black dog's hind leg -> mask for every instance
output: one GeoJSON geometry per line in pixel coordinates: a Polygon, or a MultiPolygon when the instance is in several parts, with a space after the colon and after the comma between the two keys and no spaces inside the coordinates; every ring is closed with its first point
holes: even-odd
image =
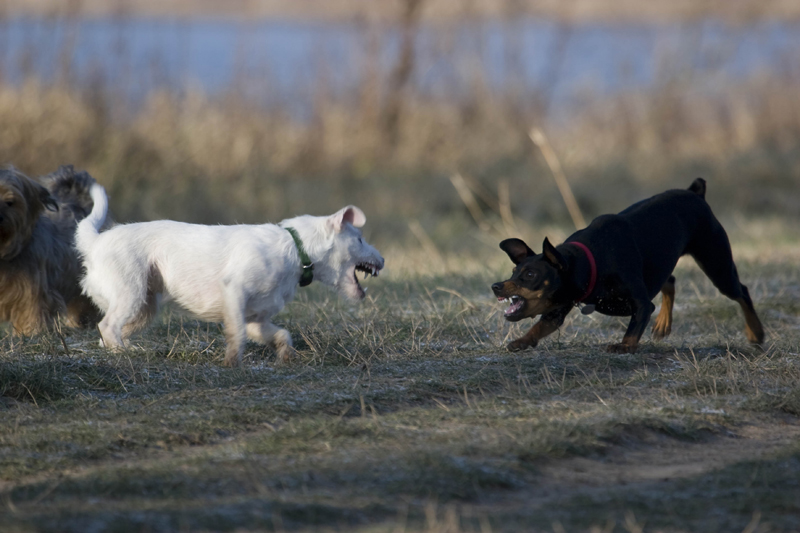
{"type": "Polygon", "coordinates": [[[656,319],[652,329],[652,335],[654,339],[661,339],[667,336],[671,333],[672,315],[675,293],[675,277],[671,275],[661,288],[662,298],[662,302],[660,311],[656,319]]]}
{"type": "Polygon", "coordinates": [[[533,325],[527,333],[520,338],[513,341],[508,344],[507,349],[512,352],[534,347],[538,345],[539,340],[554,332],[561,326],[572,307],[568,305],[548,312],[542,315],[535,325],[533,325]]]}
{"type": "Polygon", "coordinates": [[[740,305],[744,313],[746,324],[746,335],[749,341],[754,344],[761,344],[764,339],[764,334],[763,327],[756,313],[747,287],[740,283],[742,292],[742,296],[736,300],[740,305]]]}
{"type": "Polygon", "coordinates": [[[747,288],[740,282],[726,233],[722,227],[717,221],[713,220],[713,229],[705,237],[693,243],[690,252],[700,267],[722,294],[735,301],[741,306],[746,322],[746,336],[751,343],[760,344],[764,339],[763,327],[756,313],[747,288]]]}

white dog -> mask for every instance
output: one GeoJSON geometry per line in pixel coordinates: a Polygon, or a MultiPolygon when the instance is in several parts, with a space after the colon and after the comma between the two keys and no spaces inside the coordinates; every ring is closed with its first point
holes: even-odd
{"type": "Polygon", "coordinates": [[[246,339],[275,346],[279,361],[287,361],[294,353],[290,334],[272,323],[271,318],[293,299],[299,280],[304,286],[313,279],[336,288],[341,295],[357,301],[365,297],[365,291],[357,281],[356,270],[377,276],[385,261],[376,249],[364,241],[359,229],[366,221],[364,213],[356,206],[349,206],[328,217],[301,216],[283,221],[279,224],[219,226],[205,226],[165,220],[121,225],[99,234],[107,212],[107,196],[102,186],[95,184],[90,191],[94,204],[91,214],[79,223],[76,234],[76,246],[84,261],[86,274],[82,282],[83,291],[106,313],[99,326],[103,342],[110,348],[121,348],[129,336],[147,325],[156,313],[162,300],[173,301],[184,310],[202,320],[223,323],[227,346],[224,364],[239,366],[246,339]]]}

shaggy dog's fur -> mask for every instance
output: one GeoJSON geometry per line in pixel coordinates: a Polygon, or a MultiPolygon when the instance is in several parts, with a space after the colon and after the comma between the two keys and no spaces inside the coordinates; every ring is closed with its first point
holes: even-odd
{"type": "Polygon", "coordinates": [[[81,265],[73,244],[76,225],[92,208],[89,190],[94,181],[86,172],[75,173],[71,165],[41,179],[45,185],[29,178],[13,168],[0,169],[0,321],[11,322],[15,334],[30,335],[51,327],[58,316],[63,315],[68,326],[88,326],[97,319],[97,311],[88,298],[82,295],[79,283],[81,265]]]}
{"type": "Polygon", "coordinates": [[[355,276],[357,270],[377,275],[385,263],[378,251],[363,240],[360,229],[366,219],[360,208],[349,206],[328,217],[302,216],[286,220],[279,224],[220,226],[205,226],[165,220],[124,225],[99,233],[107,207],[107,197],[102,186],[94,185],[91,191],[94,207],[90,215],[78,225],[76,240],[77,247],[85,262],[86,275],[82,282],[84,291],[106,313],[99,327],[105,345],[111,348],[121,348],[129,336],[149,323],[164,297],[203,321],[223,321],[227,346],[225,364],[239,366],[246,339],[274,345],[280,361],[288,360],[294,352],[290,334],[270,321],[294,296],[303,268],[298,250],[287,227],[296,230],[313,265],[314,280],[335,287],[341,295],[358,301],[366,295],[355,276]]]}

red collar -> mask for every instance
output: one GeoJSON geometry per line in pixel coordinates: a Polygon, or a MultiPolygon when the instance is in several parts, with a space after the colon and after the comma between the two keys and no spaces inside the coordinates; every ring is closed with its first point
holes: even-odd
{"type": "Polygon", "coordinates": [[[572,241],[566,244],[572,244],[580,248],[586,255],[590,265],[591,270],[589,284],[584,294],[576,302],[576,304],[586,299],[593,291],[597,280],[597,269],[594,257],[592,253],[588,247],[581,243],[572,241]]]}

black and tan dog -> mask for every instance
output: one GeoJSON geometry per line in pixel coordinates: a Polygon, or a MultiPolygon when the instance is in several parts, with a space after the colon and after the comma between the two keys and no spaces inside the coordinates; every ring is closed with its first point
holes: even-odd
{"type": "Polygon", "coordinates": [[[520,239],[506,239],[499,244],[516,266],[509,280],[491,286],[500,301],[509,300],[510,306],[504,313],[509,322],[542,315],[539,321],[523,336],[507,345],[511,352],[536,346],[539,340],[558,329],[574,305],[585,304],[584,312],[595,310],[606,315],[632,317],[621,343],[608,345],[608,352],[631,353],[636,351],[640,339],[655,308],[651,301],[659,291],[663,294],[662,306],[653,328],[653,338],[663,338],[671,332],[675,279],[671,274],[679,258],[686,254],[691,255],[721,293],[739,303],[744,313],[748,341],[761,344],[765,335],[746,287],[740,283],[727,235],[705,201],[706,183],[698,177],[687,190],[671,190],[634,204],[617,215],[604,215],[594,219],[588,227],[571,235],[564,244],[555,247],[545,238],[543,254],[536,254],[520,239]]]}

